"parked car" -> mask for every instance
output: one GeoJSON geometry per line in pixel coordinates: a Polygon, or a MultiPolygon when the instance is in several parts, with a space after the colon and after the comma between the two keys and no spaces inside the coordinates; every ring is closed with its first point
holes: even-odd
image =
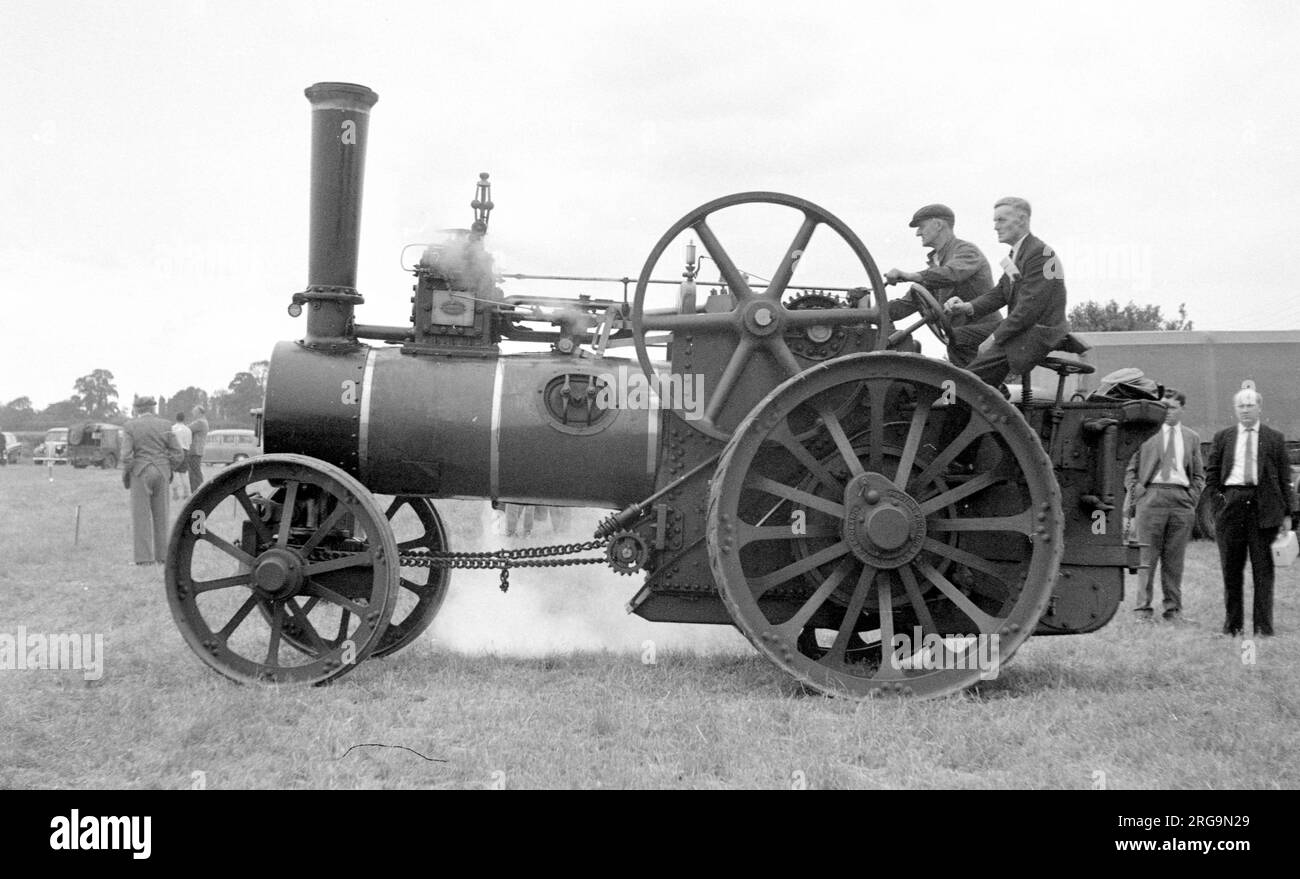
{"type": "Polygon", "coordinates": [[[14,433],[10,432],[0,433],[0,443],[4,447],[0,451],[0,465],[16,463],[19,459],[23,446],[14,433]]]}
{"type": "Polygon", "coordinates": [[[249,429],[221,429],[209,431],[202,460],[203,464],[228,464],[240,461],[250,457],[262,454],[262,447],[254,431],[249,429]]]}
{"type": "Polygon", "coordinates": [[[117,468],[121,452],[120,445],[121,427],[110,423],[95,423],[74,424],[69,432],[67,456],[73,467],[84,468],[93,464],[105,469],[117,468]]]}
{"type": "Polygon", "coordinates": [[[64,427],[51,429],[46,432],[45,441],[36,448],[33,460],[34,464],[41,465],[51,461],[56,464],[62,464],[67,463],[67,445],[69,429],[64,427]]]}

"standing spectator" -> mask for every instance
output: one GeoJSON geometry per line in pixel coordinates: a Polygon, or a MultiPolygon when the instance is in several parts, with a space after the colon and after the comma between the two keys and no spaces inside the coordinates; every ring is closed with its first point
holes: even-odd
{"type": "Polygon", "coordinates": [[[1296,502],[1289,480],[1289,463],[1282,434],[1261,424],[1262,396],[1249,384],[1233,397],[1238,426],[1224,429],[1215,435],[1206,471],[1206,487],[1221,501],[1214,521],[1224,583],[1226,613],[1222,633],[1234,636],[1242,634],[1244,627],[1243,594],[1244,564],[1249,555],[1253,580],[1252,628],[1255,635],[1270,636],[1274,633],[1272,613],[1274,570],[1270,546],[1280,528],[1290,531],[1296,502]]]}
{"type": "Polygon", "coordinates": [[[152,397],[141,397],[135,403],[136,417],[126,423],[122,430],[122,461],[124,486],[129,488],[133,528],[134,558],[137,566],[165,562],[170,517],[168,488],[174,463],[182,460],[180,447],[176,437],[165,420],[154,413],[155,401],[152,397]]]}
{"type": "Polygon", "coordinates": [[[1165,394],[1166,416],[1162,430],[1144,442],[1129,462],[1125,480],[1130,518],[1135,518],[1137,538],[1143,543],[1143,569],[1140,574],[1136,612],[1139,619],[1145,621],[1152,619],[1153,584],[1157,562],[1160,566],[1164,621],[1177,622],[1182,612],[1181,585],[1185,554],[1192,530],[1197,504],[1205,484],[1205,478],[1198,434],[1180,425],[1186,395],[1170,388],[1165,394]]]}
{"type": "MultiPolygon", "coordinates": [[[[172,499],[185,500],[193,493],[188,484],[188,460],[186,460],[182,468],[174,473],[171,481],[172,489],[172,499]]],[[[187,459],[192,441],[192,431],[185,423],[185,416],[183,412],[177,412],[171,429],[176,436],[179,444],[187,459]]]]}
{"type": "Polygon", "coordinates": [[[197,491],[203,481],[203,476],[201,470],[201,463],[205,450],[209,424],[205,417],[206,409],[202,404],[196,404],[192,411],[194,419],[189,426],[192,433],[191,446],[185,458],[188,472],[191,492],[197,491]]]}

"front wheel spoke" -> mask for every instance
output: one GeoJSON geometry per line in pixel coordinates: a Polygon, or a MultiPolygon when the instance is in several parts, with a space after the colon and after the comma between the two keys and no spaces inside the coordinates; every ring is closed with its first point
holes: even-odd
{"type": "Polygon", "coordinates": [[[205,530],[199,538],[208,542],[249,568],[255,565],[257,559],[209,530],[205,530]]]}
{"type": "Polygon", "coordinates": [[[298,550],[304,555],[310,553],[331,531],[338,522],[352,510],[344,503],[339,501],[332,512],[318,527],[306,542],[298,550]]]}
{"type": "Polygon", "coordinates": [[[244,572],[233,576],[204,581],[193,581],[191,585],[193,594],[200,594],[206,592],[238,586],[250,586],[251,572],[244,572]]]}
{"type": "Polygon", "coordinates": [[[281,511],[281,518],[276,539],[276,544],[280,549],[287,546],[299,486],[299,482],[295,480],[287,481],[285,498],[281,511]]]}
{"type": "Polygon", "coordinates": [[[746,488],[754,489],[823,512],[842,520],[847,515],[844,506],[839,503],[782,483],[757,473],[749,473],[744,484],[746,488]]]}
{"type": "Polygon", "coordinates": [[[343,610],[340,616],[339,625],[335,640],[335,644],[342,644],[346,639],[348,632],[352,614],[347,610],[343,610]]]}
{"type": "Polygon", "coordinates": [[[801,531],[794,531],[794,522],[788,525],[756,526],[743,523],[738,528],[740,546],[744,547],[754,542],[771,541],[785,541],[824,538],[838,538],[841,532],[838,527],[814,524],[801,531]]]}
{"type": "Polygon", "coordinates": [[[864,470],[853,447],[837,417],[826,405],[817,405],[816,410],[820,416],[823,424],[831,435],[840,454],[852,475],[856,477],[864,474],[864,470]]]}
{"type": "Polygon", "coordinates": [[[332,571],[353,567],[374,566],[374,552],[372,548],[367,550],[346,556],[314,563],[304,567],[302,571],[304,576],[311,577],[332,571]]]}
{"type": "Polygon", "coordinates": [[[705,409],[704,419],[712,424],[716,420],[734,385],[747,366],[755,346],[753,339],[748,336],[742,336],[738,344],[722,374],[715,384],[705,409]]]}
{"type": "Polygon", "coordinates": [[[257,605],[260,599],[255,595],[250,595],[219,632],[215,633],[216,637],[222,642],[226,642],[238,627],[257,605]]]}
{"type": "Polygon", "coordinates": [[[264,664],[269,667],[279,667],[278,654],[285,618],[285,607],[283,602],[273,602],[270,624],[270,636],[264,664]]]}
{"type": "Polygon", "coordinates": [[[877,574],[877,569],[870,566],[864,566],[861,572],[856,586],[838,630],[834,642],[822,659],[826,664],[842,666],[846,665],[845,654],[851,637],[856,630],[866,599],[877,574]]]}
{"type": "Polygon", "coordinates": [[[919,510],[922,515],[927,516],[952,505],[962,499],[974,494],[1002,481],[1001,477],[993,472],[987,471],[956,487],[943,492],[926,500],[920,504],[919,510]]]}
{"type": "Polygon", "coordinates": [[[795,269],[809,243],[814,232],[820,221],[810,214],[805,214],[804,220],[769,283],[764,295],[769,298],[779,301],[791,279],[795,269]]]}
{"type": "Polygon", "coordinates": [[[853,556],[844,559],[790,619],[774,628],[777,635],[790,640],[796,639],[812,617],[821,607],[843,580],[850,574],[857,562],[853,556]]]}
{"type": "Polygon", "coordinates": [[[842,540],[809,556],[770,573],[750,581],[750,587],[755,597],[760,597],[772,588],[842,556],[849,552],[848,545],[842,540]]]}
{"type": "Polygon", "coordinates": [[[273,538],[261,518],[261,512],[256,508],[247,494],[245,486],[234,493],[235,499],[244,510],[256,533],[259,545],[266,545],[271,543],[273,538]]]}
{"type": "Polygon", "coordinates": [[[738,268],[709,226],[706,219],[701,218],[693,227],[706,251],[715,262],[730,291],[736,295],[739,302],[746,302],[754,298],[754,294],[738,268]]]}
{"type": "Polygon", "coordinates": [[[894,480],[894,485],[901,490],[906,489],[927,422],[932,403],[932,399],[920,399],[913,414],[894,480]]]}
{"type": "Polygon", "coordinates": [[[927,532],[1014,532],[1030,536],[1034,533],[1033,518],[1029,509],[1020,513],[1008,516],[963,518],[937,518],[927,519],[927,532]]]}
{"type": "Polygon", "coordinates": [[[320,655],[327,653],[331,648],[323,639],[309,619],[308,613],[298,606],[295,599],[291,598],[285,602],[285,606],[296,623],[315,647],[320,655]]]}
{"type": "Polygon", "coordinates": [[[310,595],[318,596],[322,599],[338,606],[345,611],[349,611],[363,618],[369,609],[367,606],[352,600],[314,580],[305,580],[305,591],[310,595]]]}
{"type": "Polygon", "coordinates": [[[917,565],[922,575],[934,585],[976,625],[979,633],[992,634],[999,628],[1000,620],[989,615],[979,608],[941,573],[924,561],[918,560],[917,565]]]}

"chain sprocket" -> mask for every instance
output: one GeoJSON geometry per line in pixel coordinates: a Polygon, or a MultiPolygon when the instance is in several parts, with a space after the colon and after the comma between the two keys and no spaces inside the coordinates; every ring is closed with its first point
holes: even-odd
{"type": "Polygon", "coordinates": [[[618,531],[609,538],[606,550],[606,559],[612,569],[621,575],[631,575],[643,569],[649,559],[649,547],[644,539],[633,531],[618,531]]]}

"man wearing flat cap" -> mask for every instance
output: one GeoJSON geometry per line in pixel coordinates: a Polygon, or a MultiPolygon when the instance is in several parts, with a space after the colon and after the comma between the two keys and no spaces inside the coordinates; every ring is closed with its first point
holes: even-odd
{"type": "MultiPolygon", "coordinates": [[[[917,210],[909,224],[924,247],[931,248],[927,258],[927,267],[918,273],[892,269],[886,275],[887,283],[894,284],[905,281],[920,284],[928,289],[941,304],[954,296],[966,303],[989,291],[993,287],[989,263],[976,245],[957,238],[954,234],[955,214],[944,204],[930,204],[917,210]]],[[[1000,318],[1000,313],[994,312],[977,320],[968,321],[963,317],[957,317],[947,347],[948,358],[954,365],[964,368],[974,359],[981,343],[992,333],[1000,318]]],[[[895,321],[917,312],[918,306],[906,297],[890,301],[890,318],[895,321]]]]}
{"type": "Polygon", "coordinates": [[[179,465],[184,453],[167,420],[155,414],[155,399],[145,396],[137,399],[135,405],[136,416],[125,424],[122,431],[122,463],[125,485],[130,491],[133,530],[134,558],[137,565],[161,564],[166,560],[169,524],[169,488],[173,462],[179,465]]]}

